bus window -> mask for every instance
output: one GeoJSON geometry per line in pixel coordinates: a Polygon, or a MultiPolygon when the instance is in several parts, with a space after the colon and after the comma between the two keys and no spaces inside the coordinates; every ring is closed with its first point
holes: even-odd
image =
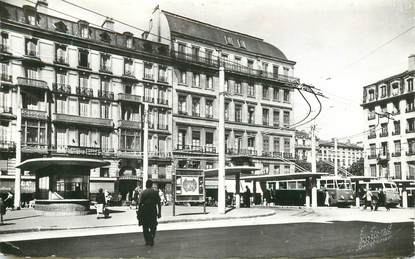
{"type": "Polygon", "coordinates": [[[344,180],[337,180],[337,184],[339,189],[350,189],[350,183],[344,180]]]}
{"type": "Polygon", "coordinates": [[[326,188],[330,189],[334,189],[335,188],[334,183],[334,181],[332,180],[327,180],[327,184],[326,188]]]}
{"type": "Polygon", "coordinates": [[[305,182],[301,181],[297,182],[297,189],[305,189],[305,182]]]}
{"type": "Polygon", "coordinates": [[[382,188],[382,183],[370,183],[369,185],[369,189],[372,191],[382,188]]]}
{"type": "Polygon", "coordinates": [[[286,190],[287,188],[287,182],[279,182],[279,189],[286,190]]]}
{"type": "Polygon", "coordinates": [[[295,181],[292,181],[288,182],[287,190],[288,189],[296,189],[296,182],[295,181]]]}
{"type": "Polygon", "coordinates": [[[320,188],[326,187],[326,180],[320,180],[320,188]]]}
{"type": "Polygon", "coordinates": [[[384,183],[384,188],[387,189],[396,189],[397,188],[395,184],[389,183],[384,183]]]}

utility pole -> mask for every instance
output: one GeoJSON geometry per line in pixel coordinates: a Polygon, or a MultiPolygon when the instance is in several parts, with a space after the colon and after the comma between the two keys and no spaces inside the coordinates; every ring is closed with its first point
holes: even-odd
{"type": "MultiPolygon", "coordinates": [[[[312,159],[311,163],[312,167],[312,173],[315,174],[317,173],[316,164],[316,137],[315,135],[316,125],[312,125],[311,129],[312,137],[312,146],[311,153],[312,159]]],[[[311,193],[311,206],[314,208],[318,207],[317,206],[317,196],[316,177],[312,177],[311,186],[312,184],[311,193]]]]}
{"type": "MultiPolygon", "coordinates": [[[[17,119],[16,123],[17,131],[17,136],[15,136],[16,142],[16,164],[20,164],[21,162],[21,146],[22,142],[21,137],[21,128],[22,116],[21,111],[22,113],[21,105],[20,96],[21,98],[20,92],[21,90],[19,85],[17,88],[16,102],[17,106],[17,119]]],[[[15,168],[15,178],[14,199],[14,208],[16,209],[20,209],[21,193],[21,169],[19,168],[15,168]]]]}
{"type": "Polygon", "coordinates": [[[337,156],[338,158],[337,154],[338,150],[337,152],[337,138],[334,138],[334,175],[337,176],[338,174],[338,161],[337,156]]]}
{"type": "Polygon", "coordinates": [[[148,132],[148,122],[149,118],[148,113],[148,103],[145,102],[144,105],[144,131],[143,150],[143,177],[142,175],[143,183],[143,190],[145,187],[145,185],[148,178],[148,137],[149,139],[148,132]]]}
{"type": "Polygon", "coordinates": [[[218,110],[219,114],[218,137],[218,212],[221,214],[225,214],[226,210],[225,189],[225,130],[225,91],[224,87],[225,81],[225,74],[223,65],[221,65],[219,69],[219,94],[218,98],[219,100],[219,108],[218,110]]]}

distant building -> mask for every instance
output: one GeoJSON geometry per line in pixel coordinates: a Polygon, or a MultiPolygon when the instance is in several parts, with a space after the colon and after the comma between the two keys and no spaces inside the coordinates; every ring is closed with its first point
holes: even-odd
{"type": "Polygon", "coordinates": [[[363,88],[363,102],[361,106],[367,113],[367,128],[369,133],[364,142],[364,147],[368,154],[365,160],[365,176],[383,177],[397,179],[415,179],[415,94],[414,90],[415,64],[415,54],[408,57],[408,70],[378,81],[363,88]]]}
{"type": "MultiPolygon", "coordinates": [[[[352,164],[360,159],[364,157],[363,154],[363,148],[361,145],[350,143],[350,141],[345,142],[338,142],[337,147],[337,154],[338,166],[341,167],[348,168],[352,164]]],[[[301,131],[296,131],[296,139],[295,141],[296,145],[295,147],[296,159],[311,162],[311,136],[307,132],[301,131]]],[[[319,140],[316,137],[316,145],[317,159],[320,160],[329,162],[334,163],[335,156],[334,147],[334,140],[328,141],[323,140],[319,140]]]]}

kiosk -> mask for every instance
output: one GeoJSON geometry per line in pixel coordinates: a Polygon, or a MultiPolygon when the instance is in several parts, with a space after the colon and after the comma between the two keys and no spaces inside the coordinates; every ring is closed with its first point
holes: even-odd
{"type": "Polygon", "coordinates": [[[90,173],[90,169],[109,165],[110,163],[102,160],[78,158],[66,158],[56,157],[54,158],[36,158],[25,161],[15,166],[22,170],[34,172],[36,176],[35,191],[35,210],[44,215],[83,215],[88,214],[90,203],[89,197],[90,173]]]}

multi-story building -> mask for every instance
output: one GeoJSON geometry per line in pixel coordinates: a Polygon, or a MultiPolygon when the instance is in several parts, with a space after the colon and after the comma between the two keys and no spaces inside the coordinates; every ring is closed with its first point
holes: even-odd
{"type": "MultiPolygon", "coordinates": [[[[113,30],[114,22],[110,19],[105,20],[101,27],[94,26],[83,20],[73,21],[49,15],[46,1],[40,1],[34,6],[25,5],[20,7],[4,3],[0,4],[1,22],[1,85],[0,96],[1,144],[0,177],[3,190],[8,190],[13,184],[16,159],[16,145],[21,144],[22,161],[30,158],[58,156],[73,157],[88,157],[110,161],[110,166],[91,170],[89,191],[94,194],[100,187],[121,194],[122,198],[132,191],[142,176],[143,116],[144,103],[148,103],[149,133],[149,177],[162,185],[171,181],[171,120],[172,68],[168,45],[150,41],[135,36],[131,32],[118,33],[113,30]]],[[[70,182],[62,178],[61,187],[68,191],[76,185],[76,178],[70,182]]],[[[32,176],[23,176],[22,186],[28,185],[34,191],[34,180],[32,176]]]]}
{"type": "Polygon", "coordinates": [[[368,154],[365,160],[365,176],[393,178],[394,179],[415,179],[415,94],[413,85],[415,74],[415,54],[408,57],[408,70],[378,81],[363,88],[363,100],[362,107],[367,113],[367,128],[369,133],[364,143],[364,147],[368,154]]]}
{"type": "MultiPolygon", "coordinates": [[[[347,142],[337,142],[337,162],[340,167],[347,168],[351,166],[355,162],[364,157],[364,151],[363,147],[357,144],[351,143],[349,139],[347,142]]],[[[296,159],[304,160],[311,163],[311,136],[307,132],[301,131],[296,131],[296,144],[295,148],[296,152],[296,159]]],[[[325,161],[334,164],[335,158],[334,138],[330,141],[320,140],[316,137],[316,149],[317,159],[321,161],[325,161]]]]}
{"type": "Polygon", "coordinates": [[[217,167],[218,124],[219,66],[225,66],[225,133],[227,157],[244,156],[252,157],[253,164],[263,170],[259,173],[285,173],[294,172],[292,161],[294,157],[294,131],[288,128],[293,118],[293,91],[292,84],[299,81],[293,77],[294,62],[289,60],[279,49],[261,39],[181,16],[157,9],[153,13],[147,39],[170,45],[175,66],[173,76],[173,125],[172,132],[174,155],[178,167],[188,167],[190,158],[191,166],[203,169],[217,167]]]}

